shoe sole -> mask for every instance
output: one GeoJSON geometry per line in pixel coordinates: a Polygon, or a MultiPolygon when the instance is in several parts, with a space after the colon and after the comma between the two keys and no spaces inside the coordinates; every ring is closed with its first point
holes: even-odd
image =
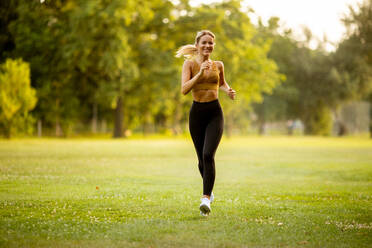
{"type": "Polygon", "coordinates": [[[200,211],[204,214],[208,215],[209,214],[211,210],[210,209],[207,205],[200,205],[200,211]]]}

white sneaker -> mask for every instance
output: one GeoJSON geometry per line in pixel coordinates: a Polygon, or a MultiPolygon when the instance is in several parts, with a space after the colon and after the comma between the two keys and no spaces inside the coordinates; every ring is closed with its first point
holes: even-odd
{"type": "Polygon", "coordinates": [[[202,198],[201,199],[200,210],[202,215],[205,216],[209,215],[209,214],[211,210],[210,204],[210,200],[208,198],[204,197],[202,198]]]}
{"type": "Polygon", "coordinates": [[[210,214],[206,214],[201,211],[200,210],[200,215],[203,216],[208,216],[210,214]]]}
{"type": "Polygon", "coordinates": [[[210,202],[211,204],[214,200],[214,195],[212,191],[210,198],[210,202]]]}

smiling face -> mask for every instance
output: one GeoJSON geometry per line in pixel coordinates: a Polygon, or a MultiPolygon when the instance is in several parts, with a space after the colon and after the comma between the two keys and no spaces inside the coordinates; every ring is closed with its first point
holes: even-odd
{"type": "Polygon", "coordinates": [[[209,56],[212,52],[214,48],[214,38],[211,36],[207,34],[205,35],[204,35],[200,38],[198,43],[196,45],[197,49],[199,54],[203,56],[209,56]]]}

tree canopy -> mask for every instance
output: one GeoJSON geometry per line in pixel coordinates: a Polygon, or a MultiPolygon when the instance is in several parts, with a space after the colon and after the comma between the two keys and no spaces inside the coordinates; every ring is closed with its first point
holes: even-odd
{"type": "MultiPolygon", "coordinates": [[[[245,130],[252,119],[252,113],[256,114],[258,123],[299,118],[305,125],[305,132],[309,134],[329,134],[331,126],[330,113],[345,101],[370,97],[371,87],[371,43],[369,17],[370,1],[366,1],[358,10],[351,9],[349,16],[345,17],[345,25],[350,26],[350,34],[333,53],[326,53],[321,46],[313,51],[306,43],[295,41],[290,30],[279,32],[279,18],[273,18],[266,24],[253,25],[247,12],[242,11],[240,0],[233,0],[193,7],[186,0],[180,1],[155,0],[145,1],[98,0],[94,1],[72,0],[15,0],[0,4],[1,26],[0,44],[1,48],[0,61],[21,58],[30,65],[31,85],[36,91],[37,102],[33,109],[29,108],[30,114],[42,123],[46,134],[53,132],[56,136],[67,136],[76,132],[93,132],[110,130],[114,137],[121,137],[130,131],[147,133],[152,132],[170,132],[178,134],[185,130],[191,98],[180,94],[182,59],[174,57],[176,49],[183,45],[193,43],[197,30],[208,29],[216,34],[216,46],[211,59],[224,61],[226,81],[238,92],[237,99],[233,102],[223,95],[220,96],[226,118],[226,127],[228,135],[234,130],[245,130]]],[[[311,31],[306,35],[311,39],[311,31]]]]}

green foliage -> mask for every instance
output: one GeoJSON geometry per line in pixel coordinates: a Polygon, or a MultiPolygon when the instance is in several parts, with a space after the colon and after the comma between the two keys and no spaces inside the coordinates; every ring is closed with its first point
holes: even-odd
{"type": "Polygon", "coordinates": [[[9,23],[17,18],[17,13],[16,9],[17,5],[17,0],[14,0],[10,1],[1,1],[0,4],[0,63],[4,62],[8,54],[13,50],[15,45],[14,42],[14,38],[10,32],[8,25],[9,23]]]}
{"type": "Polygon", "coordinates": [[[330,116],[331,110],[336,110],[343,102],[355,99],[359,99],[371,91],[370,69],[361,58],[361,46],[355,43],[352,38],[341,43],[339,47],[335,53],[326,53],[321,46],[314,50],[310,49],[307,43],[312,39],[309,30],[304,30],[308,42],[303,43],[295,41],[291,36],[291,31],[288,30],[283,33],[279,34],[278,29],[279,27],[277,18],[273,18],[269,21],[269,25],[265,26],[261,23],[259,27],[259,35],[267,39],[272,39],[273,41],[269,55],[279,66],[279,71],[286,75],[286,81],[280,86],[275,89],[273,95],[266,95],[263,104],[257,104],[255,107],[259,122],[276,121],[290,119],[301,119],[305,126],[305,134],[330,134],[332,120],[330,116]]]}
{"type": "Polygon", "coordinates": [[[362,56],[371,67],[372,63],[372,25],[371,21],[372,17],[372,0],[365,0],[357,4],[357,8],[353,8],[352,6],[349,6],[349,12],[343,19],[344,24],[348,29],[351,34],[350,39],[354,39],[354,44],[357,48],[363,52],[362,56]]]}
{"type": "Polygon", "coordinates": [[[70,76],[67,80],[79,83],[79,90],[77,95],[85,110],[84,120],[88,120],[93,117],[91,109],[94,105],[98,105],[99,112],[102,116],[111,120],[112,108],[111,102],[115,103],[114,108],[116,108],[116,102],[118,98],[125,94],[125,91],[131,88],[133,80],[138,76],[138,71],[137,67],[133,61],[131,49],[128,43],[128,35],[126,29],[127,25],[132,21],[130,17],[134,14],[134,1],[109,1],[74,1],[72,6],[68,10],[68,18],[66,24],[69,30],[64,37],[66,41],[62,48],[65,62],[69,63],[69,67],[70,76]]]}
{"type": "Polygon", "coordinates": [[[279,69],[279,72],[283,75],[281,79],[284,82],[274,89],[272,94],[264,94],[264,97],[262,101],[254,105],[254,110],[257,115],[257,121],[260,127],[267,122],[276,121],[283,121],[296,118],[299,112],[298,108],[299,90],[296,86],[296,79],[294,78],[294,74],[296,66],[293,59],[297,54],[298,45],[290,36],[292,32],[288,31],[284,35],[278,34],[279,23],[279,18],[273,17],[268,22],[268,26],[264,26],[260,20],[259,23],[257,39],[268,40],[272,42],[270,50],[268,53],[268,57],[275,61],[279,69]]]}
{"type": "MultiPolygon", "coordinates": [[[[372,25],[371,21],[372,17],[372,0],[365,0],[357,5],[357,8],[349,7],[349,12],[343,19],[343,21],[348,30],[349,37],[340,43],[339,47],[334,55],[335,65],[340,74],[341,81],[345,84],[343,98],[348,99],[364,99],[370,102],[372,107],[372,25]]],[[[370,116],[370,133],[372,138],[372,109],[371,107],[370,116]]]]}
{"type": "Polygon", "coordinates": [[[136,129],[145,133],[157,131],[164,132],[168,128],[172,127],[172,120],[177,117],[173,106],[180,94],[179,87],[179,71],[175,64],[175,60],[173,55],[175,47],[174,38],[170,33],[170,26],[172,23],[171,11],[173,7],[171,3],[164,1],[152,1],[149,7],[153,14],[151,19],[147,18],[139,18],[128,27],[130,42],[134,56],[133,60],[136,64],[140,72],[138,76],[133,82],[134,87],[130,92],[125,100],[125,111],[129,117],[125,119],[125,123],[128,128],[136,129]]]}
{"type": "Polygon", "coordinates": [[[38,91],[39,103],[34,112],[49,127],[61,127],[65,135],[77,121],[87,122],[92,116],[93,106],[98,106],[99,116],[126,128],[145,131],[165,131],[171,128],[175,134],[183,131],[181,127],[187,120],[187,114],[191,97],[181,97],[179,88],[182,61],[174,58],[174,52],[179,46],[193,42],[196,32],[201,29],[210,29],[217,34],[217,46],[214,59],[223,61],[226,69],[226,77],[230,85],[239,92],[239,101],[231,102],[222,97],[225,107],[225,114],[231,125],[239,126],[239,120],[244,119],[252,101],[260,101],[262,93],[270,93],[280,80],[275,63],[267,58],[270,42],[263,40],[252,40],[256,32],[247,15],[240,10],[240,1],[231,1],[209,6],[205,5],[192,9],[185,0],[177,6],[168,1],[155,0],[151,1],[103,1],[60,0],[39,2],[19,0],[17,7],[18,18],[8,25],[17,48],[10,55],[20,57],[30,62],[32,73],[32,83],[38,91]],[[114,118],[112,108],[118,109],[114,118]],[[120,115],[125,117],[122,124],[120,115]]]}
{"type": "Polygon", "coordinates": [[[61,0],[40,2],[41,1],[30,1],[18,0],[17,11],[18,18],[9,24],[9,28],[14,38],[15,44],[15,48],[10,55],[12,57],[21,57],[30,63],[31,72],[31,82],[37,91],[38,103],[34,111],[35,117],[43,121],[44,128],[49,127],[54,127],[62,132],[56,132],[56,135],[67,135],[73,124],[77,119],[79,115],[79,101],[77,97],[78,84],[70,80],[71,76],[71,67],[64,59],[63,47],[66,41],[65,36],[69,31],[66,24],[67,18],[67,11],[72,1],[65,1],[61,0]]]}
{"type": "Polygon", "coordinates": [[[323,52],[319,50],[313,50],[304,47],[297,49],[297,55],[294,59],[295,73],[294,71],[295,86],[298,90],[298,115],[305,125],[305,134],[326,135],[330,135],[331,131],[332,120],[330,115],[331,111],[330,110],[335,108],[343,101],[340,97],[340,91],[343,91],[342,86],[337,73],[333,68],[331,58],[323,52]]]}
{"type": "MultiPolygon", "coordinates": [[[[237,99],[233,102],[223,95],[219,97],[224,109],[227,132],[237,129],[244,130],[249,123],[252,103],[261,122],[299,118],[303,121],[317,119],[323,108],[336,109],[343,101],[367,97],[372,87],[369,60],[368,5],[360,7],[360,11],[352,11],[346,22],[358,31],[342,43],[335,54],[327,54],[322,49],[310,50],[307,44],[295,41],[289,30],[279,34],[279,19],[273,17],[266,28],[262,23],[254,27],[247,14],[241,10],[241,1],[233,0],[193,7],[186,1],[168,1],[158,0],[144,1],[99,0],[95,1],[73,0],[49,0],[41,1],[16,0],[0,5],[1,21],[0,45],[2,49],[0,59],[11,58],[21,58],[31,64],[31,85],[37,90],[38,102],[32,114],[43,122],[43,128],[56,129],[56,135],[67,135],[78,126],[86,127],[90,123],[105,120],[110,128],[114,126],[115,134],[121,136],[125,128],[140,132],[166,132],[181,133],[185,128],[192,96],[183,97],[180,93],[180,77],[183,60],[173,57],[177,47],[194,42],[196,32],[202,29],[209,29],[216,34],[216,45],[212,59],[224,61],[226,81],[237,91],[237,99]]],[[[308,42],[311,38],[311,31],[304,29],[308,42]]]]}
{"type": "Polygon", "coordinates": [[[212,59],[223,61],[225,69],[225,78],[229,85],[237,91],[237,101],[232,101],[223,95],[220,99],[223,105],[226,123],[227,132],[230,133],[232,128],[245,128],[248,117],[247,113],[250,109],[251,102],[262,101],[262,94],[266,93],[270,94],[275,87],[278,86],[283,78],[278,72],[278,68],[274,61],[267,57],[271,44],[270,40],[260,39],[255,39],[257,31],[250,21],[248,15],[240,10],[240,1],[229,1],[220,4],[208,5],[203,5],[197,9],[188,11],[188,14],[178,19],[175,26],[183,30],[183,44],[193,43],[196,31],[203,29],[208,29],[216,34],[216,44],[212,59]]]}
{"type": "Polygon", "coordinates": [[[16,60],[8,59],[4,63],[0,65],[0,126],[3,134],[8,138],[17,133],[31,133],[30,124],[32,124],[32,118],[28,113],[35,107],[37,100],[35,91],[30,84],[30,72],[29,65],[20,59],[16,60]]]}

